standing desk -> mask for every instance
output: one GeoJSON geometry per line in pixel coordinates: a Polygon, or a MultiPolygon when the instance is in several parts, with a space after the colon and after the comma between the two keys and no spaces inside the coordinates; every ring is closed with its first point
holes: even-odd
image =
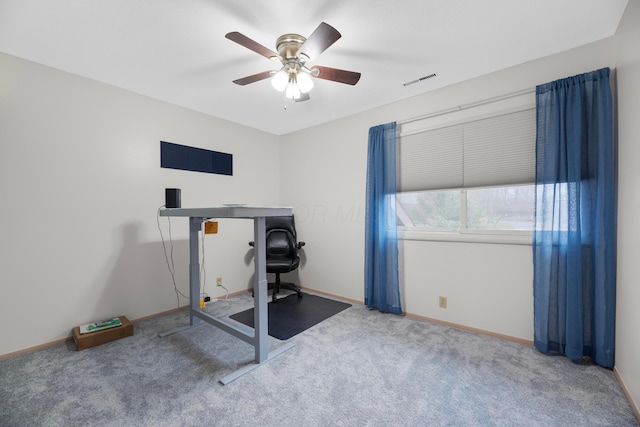
{"type": "Polygon", "coordinates": [[[198,325],[203,321],[219,328],[252,345],[255,350],[255,363],[243,367],[236,371],[221,378],[220,382],[224,384],[229,383],[274,357],[293,347],[293,343],[284,344],[273,351],[269,353],[267,291],[268,285],[266,275],[265,218],[273,216],[291,216],[293,212],[291,207],[271,207],[232,205],[227,206],[200,208],[166,208],[160,210],[160,216],[173,217],[189,217],[189,250],[190,256],[189,275],[190,313],[190,325],[159,335],[166,336],[198,325]],[[203,222],[212,218],[231,218],[252,219],[254,224],[254,252],[255,272],[254,295],[254,329],[224,317],[215,317],[200,308],[200,285],[199,238],[203,222]]]}

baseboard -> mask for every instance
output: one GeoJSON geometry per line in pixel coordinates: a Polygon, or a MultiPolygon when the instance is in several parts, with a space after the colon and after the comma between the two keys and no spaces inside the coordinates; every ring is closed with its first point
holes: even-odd
{"type": "MultiPolygon", "coordinates": [[[[467,331],[499,338],[532,346],[534,342],[524,339],[471,327],[424,316],[419,315],[407,312],[403,312],[404,316],[418,320],[426,321],[467,331]]],[[[333,294],[328,293],[311,288],[301,287],[301,289],[306,290],[321,295],[327,296],[335,299],[360,305],[364,305],[363,300],[356,300],[333,294]]]]}
{"type": "Polygon", "coordinates": [[[533,346],[533,341],[494,332],[476,328],[471,327],[437,319],[404,312],[406,313],[402,313],[408,317],[416,319],[427,321],[445,326],[489,336],[495,337],[514,342],[531,346],[533,346]]]}
{"type": "Polygon", "coordinates": [[[634,401],[626,386],[626,385],[616,367],[612,369],[617,380],[620,385],[623,392],[633,411],[636,418],[640,424],[640,410],[638,406],[634,401]]]}
{"type": "MultiPolygon", "coordinates": [[[[67,342],[72,342],[73,340],[71,329],[68,337],[58,339],[31,347],[0,355],[0,360],[9,359],[24,354],[45,349],[51,347],[67,342]]],[[[135,324],[142,321],[151,319],[173,313],[184,309],[188,307],[188,305],[184,305],[179,307],[156,313],[147,316],[131,319],[131,323],[135,324]]],[[[228,294],[227,297],[230,297],[246,293],[244,290],[228,294]]]]}
{"type": "Polygon", "coordinates": [[[306,287],[300,286],[300,289],[311,293],[323,296],[329,297],[329,298],[357,305],[364,305],[364,302],[360,300],[356,300],[348,298],[338,295],[329,293],[306,287]]]}
{"type": "MultiPolygon", "coordinates": [[[[10,358],[29,353],[45,349],[67,342],[73,342],[72,329],[68,337],[62,338],[45,343],[6,354],[0,355],[0,360],[10,359],[10,358]]],[[[144,320],[151,319],[155,317],[159,317],[168,314],[181,310],[188,306],[183,306],[176,308],[157,313],[147,316],[131,320],[131,323],[136,323],[144,320]]]]}
{"type": "Polygon", "coordinates": [[[0,360],[4,360],[12,358],[20,355],[25,354],[36,351],[41,350],[64,343],[68,341],[72,341],[73,339],[71,335],[71,331],[69,337],[59,339],[49,342],[38,345],[13,352],[0,355],[0,360]]]}

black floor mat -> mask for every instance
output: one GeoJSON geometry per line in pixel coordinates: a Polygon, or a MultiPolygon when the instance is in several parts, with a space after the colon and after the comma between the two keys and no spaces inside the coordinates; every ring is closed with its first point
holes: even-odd
{"type": "MultiPolygon", "coordinates": [[[[303,297],[299,298],[296,293],[280,299],[279,298],[277,303],[269,302],[268,307],[268,333],[273,337],[282,340],[286,340],[296,335],[351,306],[350,304],[313,295],[303,293],[303,297]]],[[[228,316],[232,319],[251,327],[254,327],[254,309],[253,308],[228,316]]]]}

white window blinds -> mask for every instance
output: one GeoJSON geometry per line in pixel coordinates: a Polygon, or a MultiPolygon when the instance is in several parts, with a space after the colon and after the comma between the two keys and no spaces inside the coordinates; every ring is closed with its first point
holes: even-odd
{"type": "Polygon", "coordinates": [[[398,159],[398,191],[402,192],[457,188],[466,188],[534,183],[536,122],[532,96],[522,105],[523,99],[508,101],[512,106],[504,106],[505,102],[496,102],[462,111],[458,111],[401,125],[398,159]]]}

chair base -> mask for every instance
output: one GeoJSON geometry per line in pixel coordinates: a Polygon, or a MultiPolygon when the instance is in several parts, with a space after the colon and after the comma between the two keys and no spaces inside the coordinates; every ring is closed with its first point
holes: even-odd
{"type": "Polygon", "coordinates": [[[268,289],[273,289],[272,302],[277,302],[277,297],[275,296],[279,293],[280,289],[287,289],[296,292],[299,298],[301,298],[303,294],[299,287],[292,283],[282,282],[268,283],[268,289]]]}
{"type": "MultiPolygon", "coordinates": [[[[291,290],[297,293],[299,299],[303,296],[301,289],[293,283],[285,282],[281,282],[277,279],[276,282],[272,282],[268,283],[268,290],[273,289],[272,298],[272,302],[277,303],[277,295],[280,291],[280,289],[286,289],[291,290]]],[[[252,296],[254,296],[254,292],[252,289],[252,296]]],[[[276,278],[279,279],[279,277],[276,278]]]]}

